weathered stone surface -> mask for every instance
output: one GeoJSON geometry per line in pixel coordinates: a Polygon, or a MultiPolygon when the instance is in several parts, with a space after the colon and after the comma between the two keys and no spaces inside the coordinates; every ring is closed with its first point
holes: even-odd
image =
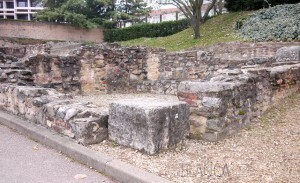
{"type": "Polygon", "coordinates": [[[300,71],[299,60],[299,42],[269,42],[265,43],[221,43],[202,50],[194,49],[186,51],[169,53],[161,49],[138,47],[124,47],[114,44],[105,44],[90,46],[76,46],[63,51],[59,45],[53,50],[55,42],[48,51],[46,45],[15,48],[6,48],[0,47],[0,108],[39,123],[77,140],[83,144],[99,142],[107,136],[107,120],[108,110],[84,103],[77,103],[70,100],[62,101],[63,95],[57,91],[75,94],[82,92],[87,94],[96,93],[115,93],[147,92],[151,93],[177,95],[179,99],[187,103],[191,107],[190,126],[190,137],[213,141],[218,140],[234,133],[249,123],[254,118],[260,115],[274,103],[299,90],[300,71]],[[35,85],[40,87],[21,87],[2,85],[2,83],[10,83],[16,85],[35,85]]]}
{"type": "Polygon", "coordinates": [[[17,86],[6,84],[0,84],[0,109],[4,110],[25,118],[31,121],[42,125],[52,129],[57,132],[76,139],[79,143],[86,144],[97,143],[107,138],[108,134],[107,130],[108,116],[108,108],[99,107],[88,103],[81,103],[70,100],[70,96],[62,94],[53,89],[36,87],[22,86],[17,86]]]}
{"type": "Polygon", "coordinates": [[[69,96],[61,94],[53,89],[49,89],[37,87],[27,86],[17,86],[6,84],[1,84],[0,87],[1,88],[0,95],[0,103],[1,109],[26,118],[36,123],[40,123],[41,118],[40,114],[43,113],[42,106],[47,103],[54,100],[66,98],[69,96]]]}
{"type": "Polygon", "coordinates": [[[275,57],[277,62],[292,61],[300,61],[300,46],[292,46],[288,47],[283,47],[277,50],[275,57]]]}
{"type": "Polygon", "coordinates": [[[58,132],[68,136],[71,138],[75,138],[79,143],[84,144],[89,144],[98,143],[106,139],[108,135],[107,127],[108,119],[108,113],[107,109],[103,108],[87,103],[80,103],[72,101],[56,101],[48,103],[44,107],[44,112],[42,124],[48,127],[53,129],[58,132]]]}
{"type": "Polygon", "coordinates": [[[81,89],[81,85],[79,81],[79,76],[81,65],[78,57],[72,55],[68,56],[56,56],[45,54],[38,54],[35,56],[33,56],[26,60],[25,63],[26,68],[30,69],[34,76],[34,83],[39,86],[50,88],[54,88],[60,92],[71,93],[69,92],[76,93],[80,93],[81,89]]]}
{"type": "Polygon", "coordinates": [[[135,149],[143,151],[150,154],[154,154],[160,150],[168,148],[175,145],[181,141],[189,127],[188,122],[189,112],[189,108],[186,103],[177,101],[162,101],[152,98],[139,98],[132,100],[124,100],[113,102],[110,106],[109,115],[110,115],[108,124],[109,138],[122,145],[129,146],[135,149]]]}
{"type": "Polygon", "coordinates": [[[260,115],[273,104],[290,95],[300,90],[300,64],[296,62],[285,65],[285,61],[281,65],[277,65],[270,67],[263,67],[257,66],[249,68],[244,68],[242,72],[230,76],[225,72],[221,72],[209,81],[185,81],[180,83],[178,89],[178,96],[180,100],[185,101],[190,104],[192,114],[190,118],[190,135],[192,138],[203,139],[211,141],[215,141],[220,140],[235,133],[245,126],[249,124],[252,119],[260,115]]]}

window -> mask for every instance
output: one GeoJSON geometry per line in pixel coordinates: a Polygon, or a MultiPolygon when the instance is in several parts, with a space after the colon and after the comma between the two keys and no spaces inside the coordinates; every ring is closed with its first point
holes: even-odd
{"type": "Polygon", "coordinates": [[[14,2],[6,2],[6,8],[9,9],[13,9],[14,7],[14,2]]]}
{"type": "Polygon", "coordinates": [[[28,20],[28,15],[26,14],[27,15],[20,14],[22,15],[17,15],[17,19],[26,20],[28,20]]]}
{"type": "Polygon", "coordinates": [[[17,2],[17,6],[20,7],[28,7],[27,2],[27,0],[18,0],[17,2]]]}
{"type": "Polygon", "coordinates": [[[7,19],[14,19],[14,16],[7,16],[7,19]]]}

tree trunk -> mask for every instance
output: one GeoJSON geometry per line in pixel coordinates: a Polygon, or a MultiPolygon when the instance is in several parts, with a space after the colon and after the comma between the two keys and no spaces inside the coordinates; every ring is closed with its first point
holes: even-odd
{"type": "Polygon", "coordinates": [[[194,39],[199,39],[200,37],[200,20],[194,19],[193,18],[192,25],[194,33],[194,39]]]}
{"type": "Polygon", "coordinates": [[[219,10],[219,14],[220,16],[223,12],[223,0],[219,0],[218,5],[219,10]]]}
{"type": "Polygon", "coordinates": [[[207,19],[210,11],[214,6],[216,4],[217,0],[212,0],[212,1],[206,10],[201,20],[203,22],[205,22],[207,19]]]}
{"type": "Polygon", "coordinates": [[[214,5],[213,9],[214,11],[214,15],[218,15],[217,6],[218,5],[214,5]]]}

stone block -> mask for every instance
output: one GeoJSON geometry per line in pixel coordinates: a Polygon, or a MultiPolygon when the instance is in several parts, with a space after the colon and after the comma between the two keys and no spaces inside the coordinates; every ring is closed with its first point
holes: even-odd
{"type": "Polygon", "coordinates": [[[162,149],[166,149],[175,145],[183,139],[184,135],[189,128],[188,120],[189,116],[189,107],[186,103],[178,101],[164,101],[153,98],[135,98],[137,99],[126,100],[126,99],[110,103],[108,129],[110,139],[115,141],[121,145],[128,146],[138,150],[143,151],[149,154],[154,154],[162,149]]]}
{"type": "Polygon", "coordinates": [[[288,47],[283,47],[277,50],[275,57],[277,62],[294,61],[300,61],[300,46],[292,46],[288,47]]]}
{"type": "Polygon", "coordinates": [[[98,143],[106,139],[108,135],[107,129],[108,113],[107,109],[103,108],[87,103],[83,103],[74,101],[66,100],[59,101],[54,101],[47,104],[44,106],[43,120],[42,124],[47,127],[53,129],[59,133],[63,134],[71,138],[75,138],[79,143],[84,144],[89,144],[98,143]]]}

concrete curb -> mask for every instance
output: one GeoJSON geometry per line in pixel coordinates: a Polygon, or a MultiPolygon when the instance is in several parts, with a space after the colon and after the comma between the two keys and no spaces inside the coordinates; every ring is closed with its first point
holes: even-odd
{"type": "Polygon", "coordinates": [[[24,135],[40,143],[50,147],[81,163],[93,168],[98,171],[121,182],[128,183],[168,183],[172,182],[160,177],[128,164],[116,159],[110,157],[106,155],[101,153],[97,153],[92,150],[88,148],[78,144],[70,139],[62,136],[43,127],[23,120],[13,115],[8,114],[4,112],[0,111],[0,124],[7,126],[20,132],[24,135]]]}

